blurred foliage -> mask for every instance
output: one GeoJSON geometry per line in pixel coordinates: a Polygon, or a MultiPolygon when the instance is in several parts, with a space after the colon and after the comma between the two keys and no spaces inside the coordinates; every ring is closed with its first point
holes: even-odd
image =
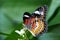
{"type": "Polygon", "coordinates": [[[29,40],[60,40],[60,0],[0,0],[0,40],[18,40],[18,37],[20,40],[24,39],[23,40],[28,40],[29,39],[29,40]],[[47,21],[48,21],[48,30],[47,33],[44,34],[37,38],[32,36],[31,33],[28,30],[26,32],[27,35],[24,37],[24,38],[19,35],[17,33],[15,33],[15,30],[19,30],[22,29],[22,27],[23,25],[22,25],[22,22],[23,22],[23,13],[27,11],[28,12],[32,13],[35,9],[38,8],[39,6],[47,5],[48,6],[47,16],[46,17],[47,17],[47,21]],[[27,37],[25,38],[25,37],[27,37]],[[25,39],[24,38],[25,38],[25,39]],[[27,39],[26,39],[27,38],[27,39]]]}

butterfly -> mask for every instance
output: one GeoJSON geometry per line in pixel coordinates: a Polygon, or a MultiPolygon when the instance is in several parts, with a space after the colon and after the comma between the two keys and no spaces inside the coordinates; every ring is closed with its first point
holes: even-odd
{"type": "Polygon", "coordinates": [[[23,23],[27,29],[31,32],[34,37],[35,35],[35,37],[40,35],[46,32],[47,30],[47,25],[46,18],[47,6],[45,5],[43,6],[42,6],[38,8],[31,14],[29,12],[25,12],[23,15],[23,23]]]}

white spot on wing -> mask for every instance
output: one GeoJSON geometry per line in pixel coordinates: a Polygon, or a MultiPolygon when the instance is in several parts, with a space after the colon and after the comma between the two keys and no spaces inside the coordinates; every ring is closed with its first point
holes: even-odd
{"type": "Polygon", "coordinates": [[[39,12],[40,11],[36,11],[33,13],[37,14],[41,15],[39,14],[44,15],[44,12],[43,11],[39,12]]]}
{"type": "Polygon", "coordinates": [[[39,14],[40,16],[40,12],[38,11],[33,12],[36,14],[39,14]]]}
{"type": "Polygon", "coordinates": [[[42,12],[40,12],[41,15],[45,15],[44,14],[43,10],[42,12]]]}
{"type": "Polygon", "coordinates": [[[30,17],[28,15],[24,15],[26,17],[30,17]]]}

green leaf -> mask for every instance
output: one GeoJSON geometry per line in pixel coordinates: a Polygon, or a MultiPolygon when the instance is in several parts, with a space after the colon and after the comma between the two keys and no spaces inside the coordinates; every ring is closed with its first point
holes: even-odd
{"type": "Polygon", "coordinates": [[[4,39],[8,37],[5,35],[0,35],[0,40],[6,40],[4,39]]]}
{"type": "Polygon", "coordinates": [[[60,24],[60,7],[58,7],[54,13],[54,14],[50,20],[49,21],[49,26],[56,24],[60,24]]]}
{"type": "Polygon", "coordinates": [[[49,8],[49,10],[47,16],[47,20],[49,20],[54,13],[56,9],[60,6],[60,0],[52,0],[51,4],[49,8]]]}
{"type": "Polygon", "coordinates": [[[10,34],[14,28],[12,24],[9,20],[10,19],[7,19],[3,13],[0,13],[0,32],[8,34],[10,34]]]}

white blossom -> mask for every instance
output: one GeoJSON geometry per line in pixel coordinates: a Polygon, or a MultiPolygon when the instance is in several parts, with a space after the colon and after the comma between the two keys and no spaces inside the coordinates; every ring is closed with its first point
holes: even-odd
{"type": "Polygon", "coordinates": [[[20,30],[15,30],[16,34],[17,32],[18,34],[23,36],[24,32],[25,34],[25,29],[24,28],[22,29],[19,31],[20,30]]]}

